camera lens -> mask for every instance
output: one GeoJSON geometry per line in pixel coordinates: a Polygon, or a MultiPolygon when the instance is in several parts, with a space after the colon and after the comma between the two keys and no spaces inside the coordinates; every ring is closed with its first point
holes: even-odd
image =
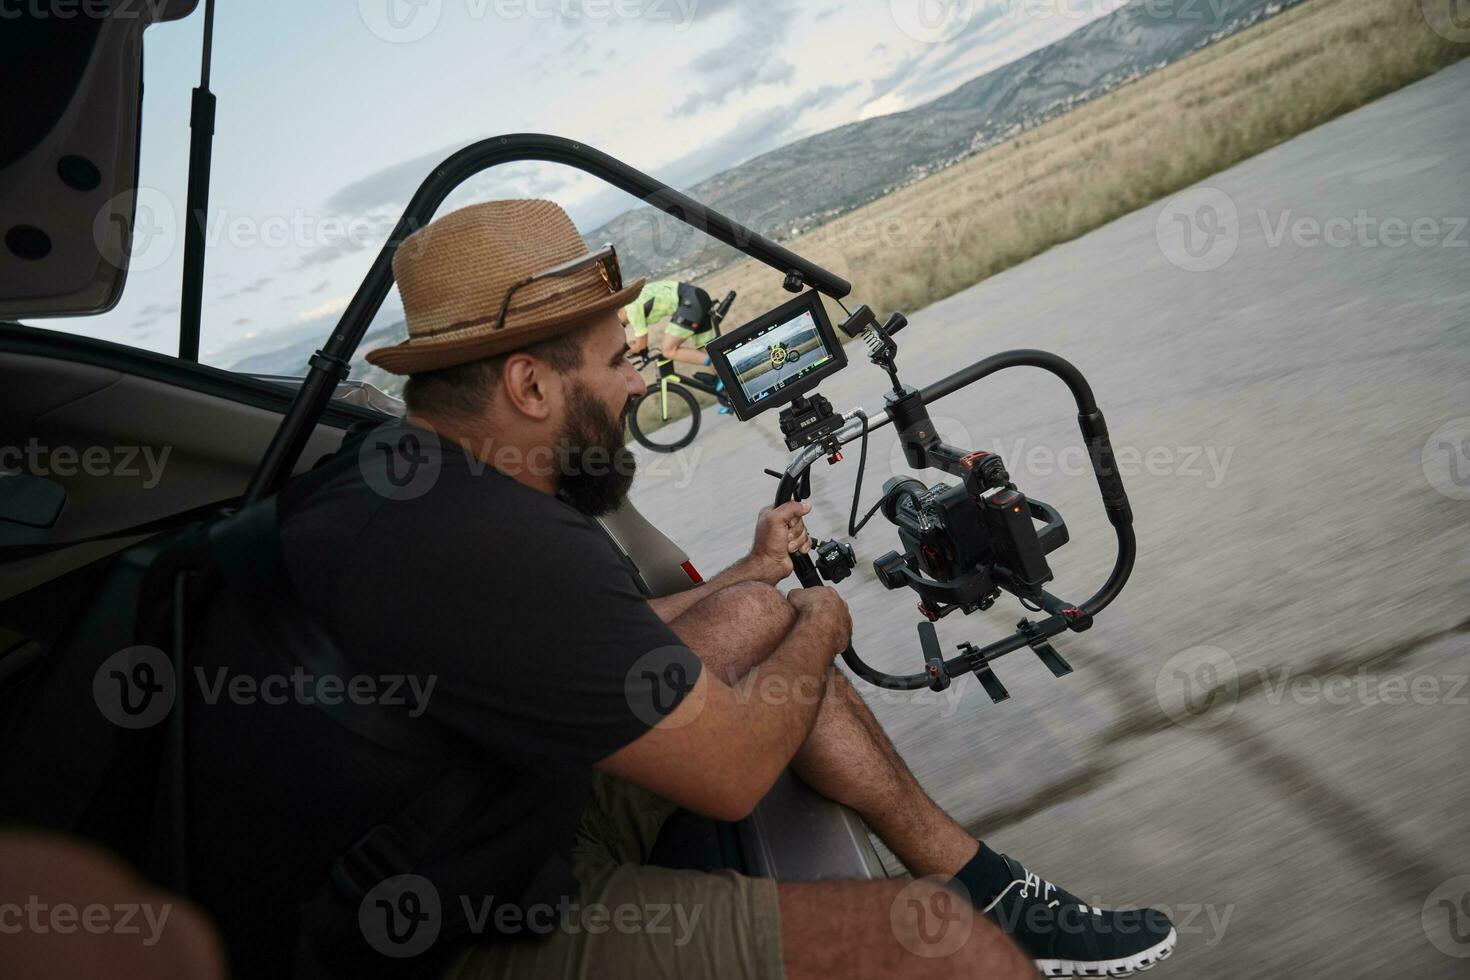
{"type": "MultiPolygon", "coordinates": [[[[886,519],[891,523],[898,523],[897,509],[907,501],[908,505],[905,513],[913,510],[913,505],[907,494],[900,491],[907,489],[920,496],[928,490],[920,481],[911,477],[897,476],[885,481],[883,488],[884,495],[881,509],[886,519]]],[[[911,514],[912,519],[917,520],[918,514],[911,514]]]]}

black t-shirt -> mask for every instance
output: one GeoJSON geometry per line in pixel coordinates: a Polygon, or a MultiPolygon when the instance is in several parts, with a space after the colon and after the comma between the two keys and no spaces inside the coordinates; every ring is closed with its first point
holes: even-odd
{"type": "MultiPolygon", "coordinates": [[[[270,636],[269,611],[227,593],[215,601],[206,619],[190,682],[191,860],[194,896],[220,924],[236,977],[288,976],[301,906],[321,889],[334,859],[368,830],[398,814],[450,767],[448,762],[392,751],[340,722],[301,690],[337,697],[339,712],[353,699],[406,702],[397,715],[455,740],[484,780],[468,819],[426,869],[446,918],[465,902],[480,912],[486,899],[516,903],[535,880],[538,897],[572,887],[565,858],[589,792],[591,765],[638,737],[671,709],[699,673],[699,661],[651,610],[622,558],[594,522],[555,498],[525,486],[454,447],[439,451],[430,434],[402,427],[369,435],[283,490],[279,503],[282,548],[291,586],[313,620],[328,632],[346,670],[339,687],[300,687],[295,663],[270,636]],[[655,690],[637,677],[673,669],[686,681],[655,690]]],[[[505,941],[491,927],[472,942],[505,941]]],[[[410,964],[383,956],[381,973],[410,964]]],[[[360,931],[356,921],[340,924],[353,942],[360,931]]]]}

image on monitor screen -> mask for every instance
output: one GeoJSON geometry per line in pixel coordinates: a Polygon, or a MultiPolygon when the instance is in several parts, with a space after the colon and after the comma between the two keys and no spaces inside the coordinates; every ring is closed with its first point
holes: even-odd
{"type": "Polygon", "coordinates": [[[746,399],[753,405],[830,361],[831,355],[824,342],[810,310],[805,310],[792,319],[769,327],[728,351],[727,358],[746,399]]]}

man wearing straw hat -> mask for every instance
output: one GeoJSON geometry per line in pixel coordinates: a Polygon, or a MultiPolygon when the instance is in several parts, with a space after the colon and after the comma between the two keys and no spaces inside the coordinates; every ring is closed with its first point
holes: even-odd
{"type": "MultiPolygon", "coordinates": [[[[623,408],[645,385],[630,363],[618,312],[644,284],[623,282],[612,247],[589,252],[569,218],[552,202],[519,200],[482,203],[443,216],[405,241],[394,256],[409,338],[367,355],[372,364],[405,376],[409,418],[397,435],[348,448],[281,495],[281,539],[291,583],[358,673],[408,671],[438,682],[399,722],[432,751],[392,753],[323,719],[321,710],[240,718],[250,736],[227,744],[247,757],[207,799],[214,832],[239,835],[274,859],[214,868],[198,888],[220,920],[239,976],[281,974],[281,960],[263,949],[298,930],[317,963],[349,963],[351,972],[476,977],[1031,977],[1039,941],[1055,954],[1071,941],[1044,912],[1077,900],[979,843],[930,801],[832,660],[850,641],[848,608],[831,588],[775,589],[791,571],[789,552],[809,547],[799,502],[760,513],[750,554],[704,586],[651,602],[589,516],[608,511],[626,495],[634,470],[620,427],[623,408]],[[814,789],[858,811],[920,881],[779,883],[742,876],[645,865],[664,819],[678,807],[723,821],[744,818],[789,765],[814,789]],[[383,860],[339,861],[330,875],[352,900],[321,937],[294,918],[337,855],[459,765],[476,780],[437,837],[421,839],[442,814],[419,810],[383,860]],[[286,764],[268,754],[294,724],[315,750],[286,764]],[[297,855],[289,844],[304,826],[313,845],[297,855]],[[991,919],[1029,949],[1024,955],[991,919]]],[[[195,725],[216,725],[219,714],[195,711],[195,725]]]]}

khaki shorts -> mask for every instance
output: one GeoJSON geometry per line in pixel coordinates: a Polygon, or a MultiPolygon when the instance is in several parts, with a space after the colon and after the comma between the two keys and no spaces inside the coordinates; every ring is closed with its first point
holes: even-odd
{"type": "Polygon", "coordinates": [[[465,952],[444,976],[448,980],[527,980],[543,978],[637,980],[648,978],[742,978],[778,980],[783,976],[777,886],[773,880],[746,877],[733,871],[703,872],[643,866],[673,804],[630,784],[594,773],[593,799],[584,812],[572,856],[574,873],[581,887],[581,908],[563,917],[560,928],[544,939],[478,947],[465,952]]]}

